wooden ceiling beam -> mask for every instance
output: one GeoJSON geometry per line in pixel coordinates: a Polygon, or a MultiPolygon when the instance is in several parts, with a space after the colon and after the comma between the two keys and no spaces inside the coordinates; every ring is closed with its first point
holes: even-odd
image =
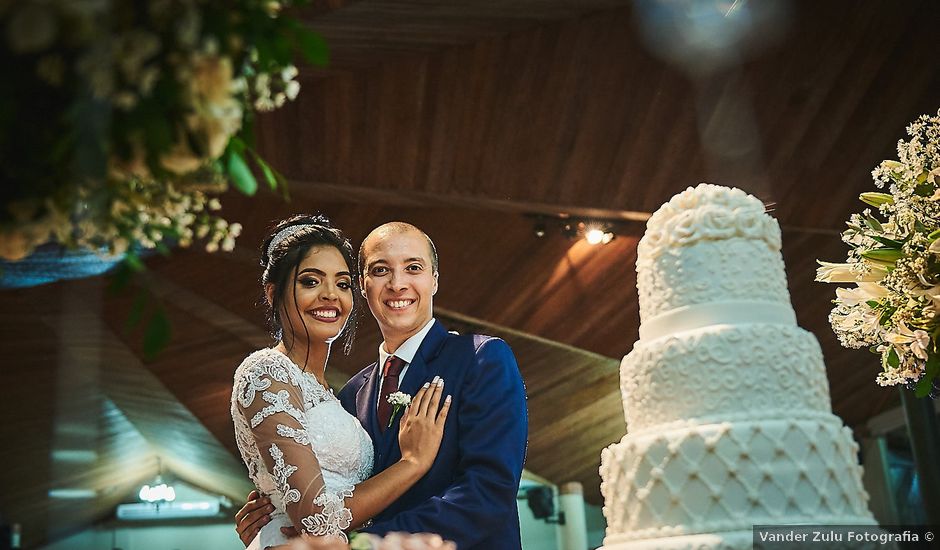
{"type": "Polygon", "coordinates": [[[380,182],[373,182],[363,185],[341,184],[300,180],[291,180],[289,190],[294,201],[315,202],[328,196],[332,200],[377,205],[426,208],[431,207],[472,209],[517,214],[537,214],[556,218],[571,217],[626,222],[646,222],[650,216],[649,212],[584,207],[571,204],[512,200],[495,198],[491,195],[483,194],[433,193],[422,191],[397,189],[386,187],[380,182]]]}

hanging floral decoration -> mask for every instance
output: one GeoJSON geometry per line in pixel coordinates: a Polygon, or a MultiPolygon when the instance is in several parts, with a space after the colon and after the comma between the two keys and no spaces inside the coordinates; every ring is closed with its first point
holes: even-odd
{"type": "Polygon", "coordinates": [[[904,385],[915,390],[919,397],[940,395],[940,351],[937,346],[940,335],[940,187],[940,110],[936,116],[922,115],[906,129],[911,139],[897,143],[898,161],[885,160],[872,173],[876,186],[887,191],[862,193],[860,199],[871,207],[851,216],[841,238],[850,248],[846,263],[819,262],[816,281],[853,284],[851,288],[836,288],[835,306],[829,317],[833,329],[843,346],[850,348],[866,347],[880,356],[882,370],[875,379],[881,386],[904,385]]]}
{"type": "Polygon", "coordinates": [[[281,12],[292,3],[260,0],[76,0],[0,1],[0,57],[7,76],[0,89],[0,259],[18,261],[50,239],[68,248],[82,248],[119,256],[138,249],[168,249],[166,242],[185,247],[201,239],[207,251],[232,248],[241,227],[220,217],[218,196],[231,185],[250,196],[258,187],[251,163],[273,189],[284,181],[251,147],[253,112],[272,110],[297,97],[300,88],[293,60],[297,52],[312,64],[325,65],[328,53],[322,40],[296,19],[281,12]]]}

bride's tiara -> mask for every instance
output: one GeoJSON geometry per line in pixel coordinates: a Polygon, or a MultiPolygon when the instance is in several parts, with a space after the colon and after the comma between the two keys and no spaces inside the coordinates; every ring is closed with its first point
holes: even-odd
{"type": "Polygon", "coordinates": [[[322,227],[320,224],[308,223],[300,224],[287,226],[276,233],[272,238],[268,246],[266,255],[269,263],[273,251],[277,246],[287,238],[305,229],[315,227],[322,227]]]}

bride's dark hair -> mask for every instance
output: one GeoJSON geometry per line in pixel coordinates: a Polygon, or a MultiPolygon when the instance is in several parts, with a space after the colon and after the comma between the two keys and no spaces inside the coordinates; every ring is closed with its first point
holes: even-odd
{"type": "MultiPolygon", "coordinates": [[[[358,271],[352,246],[341,230],[334,227],[328,217],[319,213],[312,215],[296,215],[278,222],[270,231],[261,248],[261,264],[264,270],[261,278],[263,301],[268,307],[268,322],[274,339],[283,339],[283,328],[280,312],[287,288],[293,289],[296,307],[296,286],[288,283],[295,275],[300,263],[304,259],[311,248],[319,246],[331,246],[337,249],[343,257],[351,277],[353,307],[343,330],[336,338],[344,338],[343,352],[348,355],[353,345],[361,296],[358,271]],[[272,300],[268,303],[264,291],[267,284],[274,284],[272,300]]],[[[304,326],[304,333],[307,328],[302,316],[298,315],[304,326]]],[[[308,342],[307,352],[309,357],[309,334],[307,334],[308,342]]],[[[294,326],[289,329],[294,333],[294,326]]]]}

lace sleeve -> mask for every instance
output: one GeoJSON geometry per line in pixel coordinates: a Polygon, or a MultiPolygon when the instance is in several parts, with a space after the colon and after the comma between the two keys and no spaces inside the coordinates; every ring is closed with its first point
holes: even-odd
{"type": "Polygon", "coordinates": [[[265,364],[249,367],[237,387],[239,408],[248,422],[261,456],[274,481],[287,513],[295,527],[313,535],[336,537],[346,541],[345,530],[351,526],[352,513],[345,505],[344,499],[352,496],[352,488],[347,488],[333,493],[326,488],[320,466],[306,424],[304,393],[300,381],[287,365],[265,364]]]}

